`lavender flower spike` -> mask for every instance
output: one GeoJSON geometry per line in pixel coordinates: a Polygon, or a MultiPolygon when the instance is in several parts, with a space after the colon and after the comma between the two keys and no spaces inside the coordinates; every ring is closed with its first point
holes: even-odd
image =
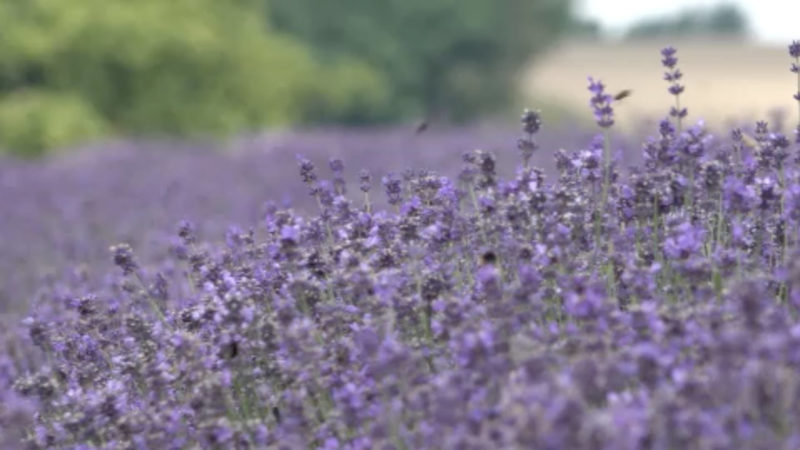
{"type": "Polygon", "coordinates": [[[138,265],[134,259],[132,249],[129,244],[124,244],[113,245],[110,249],[113,255],[113,260],[116,265],[122,269],[124,274],[128,275],[134,272],[138,269],[138,265]]]}
{"type": "Polygon", "coordinates": [[[541,112],[525,109],[521,117],[521,121],[523,125],[523,130],[526,134],[526,136],[518,140],[518,148],[520,151],[523,158],[524,167],[528,167],[530,159],[535,151],[539,146],[533,139],[533,135],[537,133],[540,129],[542,124],[541,116],[541,112]]]}
{"type": "Polygon", "coordinates": [[[795,40],[790,44],[788,48],[790,56],[795,59],[791,65],[790,72],[797,74],[797,92],[792,96],[798,103],[798,124],[796,130],[796,142],[800,144],[800,41],[795,40]]]}
{"type": "Polygon", "coordinates": [[[676,67],[678,60],[675,55],[677,50],[673,46],[669,46],[661,50],[662,60],[662,64],[667,70],[664,74],[664,80],[670,83],[668,92],[675,97],[675,105],[670,108],[670,116],[675,118],[677,131],[681,132],[681,120],[689,114],[685,107],[681,107],[680,100],[680,95],[686,88],[679,83],[683,75],[681,71],[676,67]]]}
{"type": "Polygon", "coordinates": [[[588,89],[593,95],[590,99],[590,106],[592,107],[596,123],[602,128],[608,128],[612,126],[614,122],[613,115],[613,109],[611,105],[613,98],[611,95],[605,93],[605,86],[600,80],[596,80],[592,77],[588,77],[589,84],[588,89]]]}
{"type": "Polygon", "coordinates": [[[599,80],[595,80],[591,75],[588,79],[589,83],[588,90],[593,94],[590,100],[590,105],[593,109],[596,122],[600,127],[604,129],[603,161],[603,178],[602,201],[603,206],[607,203],[611,168],[611,146],[610,141],[609,128],[614,124],[612,103],[614,99],[611,95],[605,93],[605,85],[599,80]]]}

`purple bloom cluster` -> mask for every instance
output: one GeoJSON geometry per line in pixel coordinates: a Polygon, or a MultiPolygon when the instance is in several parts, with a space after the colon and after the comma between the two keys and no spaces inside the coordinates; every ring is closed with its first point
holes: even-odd
{"type": "MultiPolygon", "coordinates": [[[[197,231],[212,240],[222,240],[230,224],[251,224],[263,217],[265,200],[272,199],[281,205],[290,202],[299,212],[310,213],[320,210],[296,171],[296,154],[303,153],[321,171],[327,171],[330,156],[348,162],[340,177],[354,180],[363,168],[360,184],[350,184],[370,192],[370,201],[380,208],[388,203],[380,188],[381,177],[389,170],[399,173],[414,167],[425,167],[450,176],[458,175],[458,156],[474,147],[503,148],[515,145],[517,129],[513,124],[506,128],[434,128],[419,137],[406,128],[355,131],[328,129],[268,134],[254,138],[240,138],[222,152],[207,144],[184,145],[168,142],[118,142],[36,162],[0,158],[0,314],[23,312],[32,300],[46,297],[52,289],[96,289],[107,283],[103,274],[108,264],[109,247],[125,241],[135,249],[139,263],[168,259],[175,240],[175,224],[186,218],[194,218],[197,231]]],[[[538,139],[543,146],[574,145],[585,139],[583,134],[550,128],[540,133],[538,139]]],[[[498,161],[499,174],[514,174],[517,158],[498,161]]],[[[548,170],[553,166],[550,156],[536,153],[531,162],[548,170]]],[[[354,188],[347,195],[365,196],[354,188]]]]}
{"type": "MultiPolygon", "coordinates": [[[[798,102],[798,111],[800,114],[800,41],[793,41],[788,48],[790,57],[794,59],[789,70],[797,75],[797,91],[792,97],[798,102]]],[[[800,143],[800,116],[798,116],[798,124],[795,131],[796,135],[796,143],[800,143]]]]}
{"type": "Polygon", "coordinates": [[[521,119],[523,126],[523,130],[526,136],[518,140],[518,148],[523,159],[523,164],[526,168],[529,166],[530,160],[538,146],[538,144],[534,141],[533,136],[540,130],[542,123],[541,115],[539,111],[534,111],[527,109],[523,113],[521,119]]]}
{"type": "Polygon", "coordinates": [[[599,80],[590,77],[588,78],[589,84],[588,89],[592,95],[590,99],[590,105],[592,109],[596,123],[603,128],[608,128],[612,126],[614,122],[613,115],[613,109],[611,105],[613,101],[613,97],[605,92],[605,85],[599,80]]]}
{"type": "MultiPolygon", "coordinates": [[[[116,244],[106,253],[102,284],[76,273],[69,281],[43,284],[27,318],[4,331],[0,359],[0,448],[318,448],[322,449],[485,448],[599,449],[744,448],[794,449],[800,447],[800,201],[800,162],[786,138],[760,123],[750,139],[745,129],[719,139],[698,125],[681,132],[666,119],[643,147],[643,165],[603,179],[601,139],[582,149],[555,151],[554,172],[524,165],[507,178],[499,170],[509,154],[478,150],[466,153],[458,177],[421,169],[385,174],[377,167],[349,176],[342,158],[330,159],[326,171],[302,156],[280,168],[298,167],[295,189],[310,195],[308,208],[268,201],[251,227],[231,226],[217,233],[200,222],[176,221],[162,240],[116,244]],[[353,196],[347,180],[358,181],[361,195],[353,196]],[[162,243],[162,253],[139,251],[162,243]],[[383,189],[373,186],[373,172],[383,189]]],[[[525,142],[542,126],[537,113],[523,114],[525,142]]],[[[593,102],[610,121],[610,100],[593,102]]],[[[592,81],[595,96],[604,97],[602,84],[592,81]]]]}
{"type": "Polygon", "coordinates": [[[675,48],[670,46],[661,50],[662,60],[662,64],[666,71],[664,74],[664,80],[670,83],[668,92],[675,97],[675,106],[671,107],[670,112],[670,116],[676,119],[678,126],[679,132],[681,120],[687,116],[688,110],[680,105],[680,94],[685,91],[685,87],[679,83],[684,74],[676,67],[678,60],[675,55],[677,51],[675,48]]]}

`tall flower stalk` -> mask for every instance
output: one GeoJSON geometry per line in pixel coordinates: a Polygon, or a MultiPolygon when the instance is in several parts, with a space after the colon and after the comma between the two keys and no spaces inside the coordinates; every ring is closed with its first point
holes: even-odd
{"type": "MultiPolygon", "coordinates": [[[[602,210],[595,210],[595,237],[598,250],[604,235],[602,225],[605,219],[605,214],[608,203],[612,169],[611,152],[610,129],[614,122],[614,114],[612,104],[615,98],[605,92],[605,85],[599,80],[589,77],[589,84],[588,89],[592,94],[590,101],[596,123],[602,129],[603,137],[603,165],[602,169],[603,177],[602,198],[600,203],[602,210]]],[[[616,283],[612,258],[614,251],[613,240],[606,237],[608,246],[607,250],[609,258],[608,263],[604,269],[606,276],[606,290],[611,296],[615,291],[616,283]]]]}
{"type": "Polygon", "coordinates": [[[603,153],[603,175],[602,206],[607,204],[611,170],[611,157],[610,128],[614,123],[614,114],[612,106],[613,97],[605,92],[605,86],[600,80],[596,80],[592,77],[588,77],[589,84],[588,89],[593,95],[590,99],[590,105],[593,110],[595,120],[597,124],[603,131],[604,140],[603,153]]]}
{"type": "Polygon", "coordinates": [[[793,41],[789,46],[789,53],[792,58],[794,58],[794,61],[791,65],[790,71],[797,75],[797,91],[792,97],[797,101],[798,107],[798,124],[796,128],[796,142],[800,144],[800,41],[793,41]]]}
{"type": "Polygon", "coordinates": [[[525,137],[519,139],[517,144],[523,160],[523,167],[528,170],[529,166],[530,160],[538,146],[538,144],[534,141],[533,136],[540,130],[542,123],[540,112],[527,109],[525,109],[522,115],[521,120],[525,137]]]}
{"type": "Polygon", "coordinates": [[[681,71],[676,67],[678,60],[675,55],[677,50],[673,47],[669,46],[661,50],[662,58],[662,64],[667,70],[664,74],[664,79],[671,84],[667,91],[675,97],[675,105],[670,108],[670,116],[675,119],[677,133],[680,134],[682,127],[682,119],[686,117],[688,113],[687,109],[681,106],[680,99],[680,94],[684,92],[685,86],[681,85],[680,81],[683,75],[681,71]]]}

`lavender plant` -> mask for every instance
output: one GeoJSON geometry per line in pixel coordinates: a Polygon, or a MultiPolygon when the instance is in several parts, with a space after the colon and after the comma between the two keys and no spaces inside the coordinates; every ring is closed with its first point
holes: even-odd
{"type": "Polygon", "coordinates": [[[536,150],[539,146],[533,138],[534,135],[540,130],[542,123],[541,115],[539,111],[534,111],[527,109],[522,113],[521,121],[523,124],[523,130],[525,134],[525,137],[519,139],[518,145],[523,161],[523,167],[526,168],[529,166],[530,160],[536,150]]]}
{"type": "Polygon", "coordinates": [[[608,195],[611,167],[611,148],[609,133],[608,129],[614,124],[612,103],[614,98],[605,92],[605,85],[600,81],[589,77],[589,91],[593,94],[590,100],[590,102],[597,125],[604,130],[603,157],[603,182],[602,201],[601,205],[604,207],[608,200],[608,195]]]}
{"type": "Polygon", "coordinates": [[[670,108],[670,116],[674,118],[676,123],[676,128],[679,134],[682,128],[682,119],[686,117],[688,113],[687,109],[681,106],[680,99],[680,94],[686,89],[680,82],[684,74],[676,67],[678,60],[675,55],[677,51],[675,47],[665,47],[661,52],[662,58],[662,64],[666,70],[664,74],[664,80],[670,83],[668,91],[675,99],[675,105],[670,108]]]}
{"type": "Polygon", "coordinates": [[[797,75],[797,91],[792,97],[798,102],[798,124],[796,128],[796,143],[800,143],[800,41],[793,41],[789,46],[789,54],[794,59],[789,70],[797,75]]]}
{"type": "MultiPolygon", "coordinates": [[[[0,358],[0,444],[5,448],[391,448],[792,449],[800,447],[800,256],[800,166],[787,139],[761,122],[751,144],[742,129],[718,139],[700,124],[681,130],[681,113],[674,124],[667,117],[642,147],[642,166],[617,175],[608,155],[609,141],[600,135],[585,148],[555,151],[554,171],[529,165],[547,144],[532,141],[542,124],[538,113],[523,113],[522,165],[506,178],[497,167],[512,154],[479,150],[466,153],[457,178],[419,169],[382,174],[376,166],[357,175],[361,197],[349,198],[344,158],[330,159],[327,173],[305,156],[297,158],[298,187],[311,200],[305,208],[268,201],[250,227],[232,226],[219,233],[201,222],[177,221],[161,239],[117,244],[107,254],[102,284],[77,273],[67,282],[44,283],[26,318],[5,330],[0,358]],[[162,253],[139,252],[163,244],[162,253]],[[371,185],[374,172],[384,192],[371,185]]],[[[599,81],[592,80],[592,104],[602,128],[612,125],[611,100],[599,81]]],[[[3,166],[3,177],[20,169],[3,166]]]]}

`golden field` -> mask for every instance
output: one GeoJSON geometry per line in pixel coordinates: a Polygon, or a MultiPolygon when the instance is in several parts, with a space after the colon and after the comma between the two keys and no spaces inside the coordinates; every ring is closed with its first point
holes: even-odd
{"type": "Polygon", "coordinates": [[[732,120],[749,122],[761,119],[775,122],[775,111],[782,110],[790,127],[798,121],[798,104],[791,96],[798,90],[796,75],[788,71],[791,61],[786,46],[766,46],[744,41],[687,41],[666,42],[654,41],[623,43],[567,42],[552,49],[524,72],[521,81],[522,96],[533,106],[537,104],[550,105],[556,104],[579,113],[588,120],[592,119],[588,107],[587,76],[600,77],[612,95],[623,89],[632,89],[634,94],[616,105],[617,123],[626,129],[651,122],[664,116],[675,100],[667,91],[668,83],[663,80],[660,49],[669,44],[677,48],[678,66],[684,74],[685,91],[681,96],[681,104],[689,108],[688,121],[692,123],[702,118],[711,126],[726,125],[732,120]]]}

